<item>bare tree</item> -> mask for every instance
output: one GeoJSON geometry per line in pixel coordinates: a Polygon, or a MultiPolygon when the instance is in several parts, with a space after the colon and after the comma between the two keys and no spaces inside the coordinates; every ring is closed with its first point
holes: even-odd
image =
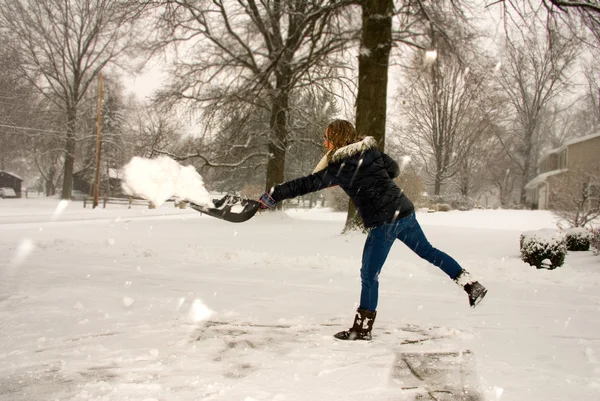
{"type": "MultiPolygon", "coordinates": [[[[133,120],[136,116],[126,103],[124,96],[124,88],[118,75],[112,74],[103,74],[103,95],[101,119],[101,136],[99,181],[101,196],[112,196],[113,192],[119,193],[120,189],[111,178],[117,178],[118,169],[126,163],[131,156],[130,142],[127,140],[132,136],[129,130],[129,119],[133,120]]],[[[86,134],[78,140],[76,156],[75,173],[79,179],[83,179],[92,186],[95,180],[96,168],[97,138],[97,123],[98,113],[97,106],[90,102],[90,106],[81,111],[81,116],[77,125],[79,131],[86,134]]],[[[90,90],[90,94],[96,99],[98,98],[98,86],[94,85],[90,90]]]]}
{"type": "Polygon", "coordinates": [[[290,112],[290,128],[292,133],[288,153],[286,173],[289,177],[296,177],[312,172],[323,155],[324,150],[323,137],[325,129],[329,122],[341,112],[336,96],[329,92],[317,90],[309,92],[304,90],[300,95],[292,97],[290,112]]]}
{"type": "Polygon", "coordinates": [[[136,156],[151,158],[157,155],[157,150],[173,151],[177,143],[183,132],[183,126],[173,113],[169,113],[150,104],[141,103],[133,98],[127,106],[129,113],[129,117],[125,120],[126,128],[123,135],[127,152],[126,159],[136,156]]]}
{"type": "MultiPolygon", "coordinates": [[[[407,125],[405,136],[414,153],[418,155],[434,187],[434,195],[439,195],[443,185],[458,174],[461,173],[463,193],[470,188],[467,166],[475,163],[474,152],[477,142],[484,138],[490,124],[490,118],[495,107],[488,100],[488,81],[484,75],[468,68],[455,56],[444,51],[442,46],[438,46],[440,51],[438,56],[424,72],[415,69],[410,78],[411,83],[409,88],[404,94],[406,99],[403,109],[407,125]]],[[[419,64],[423,62],[421,58],[415,58],[414,63],[419,64]]]]}
{"type": "MultiPolygon", "coordinates": [[[[36,106],[39,102],[39,99],[31,86],[17,72],[19,61],[18,55],[4,47],[0,47],[0,170],[11,169],[11,171],[22,170],[25,166],[24,157],[27,153],[28,139],[28,134],[33,134],[38,126],[35,122],[37,119],[36,106]]],[[[7,39],[0,35],[0,40],[4,42],[7,39]]]]}
{"type": "Polygon", "coordinates": [[[591,123],[588,132],[594,132],[600,128],[600,68],[597,63],[591,63],[585,68],[586,88],[586,92],[584,101],[587,105],[585,107],[592,118],[586,119],[591,123]]]}
{"type": "Polygon", "coordinates": [[[51,138],[46,136],[37,136],[34,147],[32,147],[34,163],[40,175],[40,179],[43,183],[44,192],[46,196],[54,196],[62,178],[61,164],[62,160],[62,149],[54,147],[51,138]]]}
{"type": "Polygon", "coordinates": [[[503,13],[508,20],[513,19],[513,15],[523,22],[526,20],[532,21],[534,19],[546,24],[550,30],[554,30],[557,25],[567,26],[572,33],[576,33],[579,38],[585,43],[597,49],[600,49],[600,0],[485,0],[489,7],[501,4],[503,7],[503,13]],[[594,39],[595,43],[587,40],[586,36],[581,34],[579,28],[580,25],[586,27],[590,35],[594,39]]]}
{"type": "Polygon", "coordinates": [[[550,205],[553,212],[558,216],[564,219],[573,227],[583,227],[600,216],[600,166],[596,163],[590,163],[590,164],[575,166],[575,168],[570,168],[569,172],[559,177],[552,181],[550,199],[550,205]]]}
{"type": "MultiPolygon", "coordinates": [[[[474,197],[482,191],[488,184],[489,175],[486,169],[486,162],[490,154],[493,150],[488,147],[491,141],[481,140],[477,139],[472,145],[469,152],[464,154],[460,161],[457,164],[457,171],[450,183],[461,196],[466,197],[474,197]]],[[[487,127],[479,133],[483,136],[489,135],[487,127]]]]}
{"type": "Polygon", "coordinates": [[[37,127],[35,131],[27,131],[27,138],[28,150],[27,159],[33,162],[37,171],[39,187],[42,188],[46,196],[55,196],[63,178],[64,132],[64,115],[55,105],[43,97],[41,102],[36,103],[37,111],[37,118],[28,124],[37,127]]]}
{"type": "MultiPolygon", "coordinates": [[[[595,43],[589,43],[594,47],[600,49],[600,0],[587,0],[583,1],[577,0],[543,0],[544,5],[552,17],[556,21],[562,18],[572,18],[581,22],[587,28],[593,39],[595,39],[595,43]]],[[[587,42],[584,37],[584,42],[587,42]]]]}
{"type": "Polygon", "coordinates": [[[490,183],[500,201],[501,206],[506,207],[510,205],[513,201],[513,195],[518,187],[519,174],[519,170],[513,159],[510,156],[512,149],[506,152],[504,148],[508,143],[503,143],[498,139],[506,136],[506,130],[498,126],[496,126],[491,129],[494,136],[490,140],[488,147],[489,151],[486,158],[485,169],[490,183]]]}
{"type": "MultiPolygon", "coordinates": [[[[192,156],[199,158],[200,162],[192,161],[195,165],[199,164],[203,175],[213,188],[225,192],[237,192],[246,184],[252,185],[256,192],[251,196],[258,196],[260,191],[264,191],[266,167],[270,156],[267,150],[267,144],[270,131],[269,119],[270,111],[264,108],[252,109],[244,108],[232,111],[222,118],[218,135],[204,135],[190,143],[195,152],[192,156]]],[[[285,154],[289,156],[289,146],[285,154]]]]}
{"type": "Polygon", "coordinates": [[[513,124],[508,137],[499,138],[505,150],[519,170],[521,190],[520,203],[525,204],[525,185],[533,177],[546,132],[541,131],[544,110],[557,98],[565,93],[569,87],[568,71],[573,65],[578,53],[578,47],[574,37],[560,34],[556,31],[538,29],[532,20],[526,28],[519,28],[514,31],[508,32],[503,54],[504,63],[500,74],[496,75],[498,83],[506,93],[513,110],[513,124]]]}
{"type": "Polygon", "coordinates": [[[77,132],[77,122],[80,107],[85,100],[90,86],[101,70],[125,51],[131,43],[132,24],[130,10],[123,1],[116,0],[6,0],[0,3],[0,23],[10,34],[10,40],[4,44],[20,56],[19,72],[42,94],[64,113],[65,127],[64,132],[64,160],[62,194],[62,199],[71,199],[72,177],[76,149],[77,139],[81,134],[77,132]]]}
{"type": "Polygon", "coordinates": [[[544,150],[552,149],[556,149],[564,145],[568,140],[596,133],[599,126],[594,107],[595,96],[590,96],[590,93],[585,93],[573,102],[571,102],[562,107],[556,101],[544,108],[540,114],[541,125],[540,130],[548,135],[541,138],[544,150]]]}
{"type": "Polygon", "coordinates": [[[280,0],[266,2],[253,0],[200,2],[187,0],[166,1],[162,14],[160,46],[180,42],[188,49],[189,58],[183,57],[176,62],[171,85],[163,92],[163,98],[189,103],[194,107],[202,107],[207,129],[222,131],[226,129],[222,124],[233,113],[249,115],[266,111],[269,123],[267,132],[256,131],[249,143],[243,136],[229,144],[255,149],[242,158],[256,164],[250,157],[253,153],[262,159],[267,154],[266,189],[284,180],[286,152],[290,144],[291,134],[289,115],[292,92],[308,84],[315,85],[338,76],[336,71],[346,63],[337,52],[345,47],[357,30],[340,18],[340,12],[353,1],[314,0],[304,1],[280,0]]]}
{"type": "MultiPolygon", "coordinates": [[[[362,9],[362,21],[361,36],[358,63],[358,90],[356,102],[356,129],[360,134],[369,135],[375,138],[381,150],[384,149],[385,139],[389,58],[393,43],[392,36],[392,19],[394,11],[394,5],[392,0],[364,0],[360,2],[362,9]]],[[[344,232],[360,229],[365,229],[354,205],[350,201],[344,232]]]]}
{"type": "MultiPolygon", "coordinates": [[[[413,49],[423,49],[427,44],[427,34],[433,32],[445,38],[450,46],[453,42],[453,35],[448,21],[457,18],[461,18],[464,5],[461,0],[449,1],[425,2],[421,1],[359,0],[362,10],[362,23],[359,56],[358,89],[356,104],[356,128],[359,133],[372,136],[377,140],[379,148],[384,150],[386,130],[387,96],[388,73],[392,48],[395,43],[413,49]],[[392,23],[395,16],[397,23],[397,27],[392,23]]],[[[351,201],[344,231],[362,229],[362,224],[351,201]]]]}
{"type": "Polygon", "coordinates": [[[570,8],[579,10],[584,12],[595,13],[600,13],[600,1],[596,0],[575,1],[571,0],[544,0],[545,5],[546,4],[550,3],[558,7],[563,10],[569,9],[570,8]]]}
{"type": "Polygon", "coordinates": [[[552,104],[542,110],[541,117],[541,125],[540,130],[547,133],[547,138],[543,138],[550,149],[555,149],[561,147],[568,140],[575,137],[586,135],[588,132],[581,123],[586,120],[581,120],[583,110],[578,110],[574,107],[561,108],[556,104],[552,104]]]}

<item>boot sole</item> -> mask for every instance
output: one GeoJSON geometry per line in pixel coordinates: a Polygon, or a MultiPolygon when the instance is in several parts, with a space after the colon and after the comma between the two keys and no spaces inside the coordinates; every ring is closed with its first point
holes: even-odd
{"type": "Polygon", "coordinates": [[[345,338],[336,336],[340,333],[333,335],[334,339],[341,341],[370,341],[372,340],[372,336],[370,335],[367,337],[360,337],[355,335],[351,335],[345,338]]]}
{"type": "Polygon", "coordinates": [[[486,295],[488,291],[486,288],[481,294],[475,301],[471,307],[474,308],[482,302],[486,295]]]}

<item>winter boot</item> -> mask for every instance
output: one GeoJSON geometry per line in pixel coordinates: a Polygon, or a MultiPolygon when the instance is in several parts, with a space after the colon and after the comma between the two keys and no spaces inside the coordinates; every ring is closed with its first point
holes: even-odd
{"type": "Polygon", "coordinates": [[[376,315],[376,311],[370,311],[361,309],[357,309],[355,316],[353,325],[350,329],[336,333],[334,337],[341,340],[363,340],[370,341],[372,338],[371,333],[376,315]]]}
{"type": "Polygon", "coordinates": [[[469,299],[470,306],[474,308],[481,302],[487,293],[487,289],[477,281],[473,280],[469,273],[463,270],[463,271],[454,281],[466,291],[468,295],[469,299]]]}

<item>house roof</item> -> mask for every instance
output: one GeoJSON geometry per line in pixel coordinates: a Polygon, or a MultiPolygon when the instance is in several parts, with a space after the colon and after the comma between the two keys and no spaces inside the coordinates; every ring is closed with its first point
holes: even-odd
{"type": "Polygon", "coordinates": [[[563,173],[569,171],[566,169],[563,169],[559,170],[555,170],[540,174],[526,184],[524,188],[527,189],[533,189],[539,184],[545,181],[548,177],[563,173]]]}
{"type": "MultiPolygon", "coordinates": [[[[109,178],[120,179],[122,178],[124,174],[122,169],[109,168],[108,170],[108,174],[109,178]]],[[[92,174],[93,174],[93,170],[80,170],[76,172],[73,174],[77,176],[81,175],[92,174]]],[[[106,170],[103,169],[101,170],[103,177],[105,173],[106,175],[106,170]]]]}
{"type": "Polygon", "coordinates": [[[5,171],[1,171],[0,169],[0,174],[6,174],[16,178],[21,181],[25,181],[21,177],[13,173],[5,171]]]}
{"type": "Polygon", "coordinates": [[[556,153],[558,153],[566,148],[571,145],[578,143],[587,141],[595,138],[600,137],[600,132],[597,133],[582,137],[572,139],[566,142],[565,143],[565,144],[558,148],[550,150],[544,158],[548,155],[556,153]]]}

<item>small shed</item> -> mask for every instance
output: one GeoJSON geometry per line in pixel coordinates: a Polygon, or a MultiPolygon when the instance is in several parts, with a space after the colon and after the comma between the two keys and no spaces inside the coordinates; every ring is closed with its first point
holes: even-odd
{"type": "MultiPolygon", "coordinates": [[[[107,173],[104,169],[100,177],[100,192],[101,196],[122,196],[123,194],[121,184],[121,180],[122,172],[119,170],[111,168],[107,173]]],[[[73,189],[89,195],[93,194],[92,188],[95,180],[95,172],[91,169],[83,170],[73,173],[73,189]]]]}
{"type": "Polygon", "coordinates": [[[12,188],[15,192],[18,198],[21,198],[22,192],[22,185],[23,179],[20,177],[12,173],[4,171],[0,171],[0,188],[4,188],[7,187],[12,188]]]}

